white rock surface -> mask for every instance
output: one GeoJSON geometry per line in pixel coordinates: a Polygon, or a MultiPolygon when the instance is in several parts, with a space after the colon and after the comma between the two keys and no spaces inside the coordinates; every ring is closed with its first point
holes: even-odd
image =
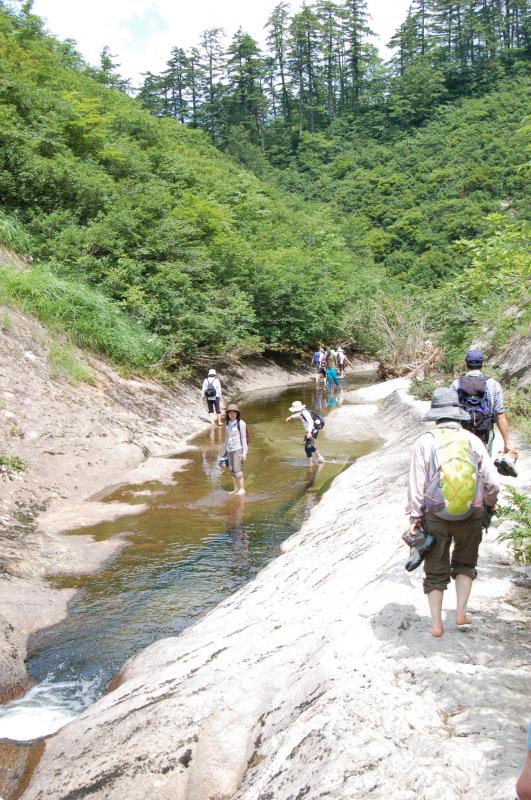
{"type": "MultiPolygon", "coordinates": [[[[437,641],[427,634],[428,616],[419,571],[408,575],[403,566],[408,554],[400,539],[404,524],[405,483],[411,445],[420,428],[418,405],[394,395],[383,403],[379,422],[389,439],[381,450],[361,459],[339,477],[298,534],[286,541],[282,554],[251,582],[178,637],[159,641],[133,658],[123,669],[121,685],[47,742],[45,753],[23,798],[27,800],[90,798],[114,800],[297,800],[373,798],[379,800],[509,800],[523,760],[531,681],[528,627],[530,612],[527,592],[511,584],[506,552],[491,535],[483,550],[470,607],[475,623],[467,631],[452,624],[453,589],[446,594],[446,635],[437,641]]],[[[520,486],[528,482],[528,453],[520,457],[520,486]]]]}

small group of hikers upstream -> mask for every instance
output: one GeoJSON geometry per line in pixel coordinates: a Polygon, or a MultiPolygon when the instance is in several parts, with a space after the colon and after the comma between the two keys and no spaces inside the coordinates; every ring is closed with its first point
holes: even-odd
{"type": "Polygon", "coordinates": [[[405,569],[413,569],[423,561],[424,575],[423,588],[428,600],[432,623],[430,632],[435,638],[443,635],[442,609],[444,592],[453,577],[456,590],[456,604],[455,621],[458,626],[470,624],[467,607],[473,581],[477,575],[476,568],[483,527],[487,528],[496,507],[500,486],[498,473],[516,477],[515,462],[518,454],[511,448],[501,386],[497,381],[482,374],[484,356],[478,349],[470,349],[465,356],[466,374],[454,381],[451,388],[438,388],[433,392],[430,409],[423,419],[435,422],[435,428],[420,435],[414,445],[410,467],[407,509],[410,524],[403,538],[411,548],[411,557],[405,569]],[[503,439],[503,447],[494,462],[491,460],[495,422],[503,439]]]}
{"type": "Polygon", "coordinates": [[[343,376],[345,372],[346,366],[352,363],[348,358],[344,350],[341,346],[334,348],[330,346],[325,349],[322,345],[314,352],[312,358],[312,365],[314,372],[316,381],[323,380],[330,389],[333,385],[340,386],[339,381],[343,376]]]}

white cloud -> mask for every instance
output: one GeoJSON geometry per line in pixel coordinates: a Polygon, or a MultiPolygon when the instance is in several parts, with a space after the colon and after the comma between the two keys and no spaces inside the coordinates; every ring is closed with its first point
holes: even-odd
{"type": "MultiPolygon", "coordinates": [[[[173,46],[191,47],[196,45],[203,29],[222,27],[230,38],[240,26],[261,42],[264,37],[263,29],[269,15],[279,0],[205,0],[186,2],[182,0],[92,0],[85,2],[70,0],[35,0],[33,8],[34,12],[45,19],[50,32],[62,39],[70,38],[75,39],[83,56],[92,64],[98,63],[101,51],[106,44],[121,65],[120,71],[123,76],[132,78],[136,82],[143,71],[161,72],[173,46]]],[[[411,0],[369,0],[369,8],[372,18],[372,28],[379,36],[377,42],[382,50],[405,16],[411,0]]],[[[302,3],[294,0],[291,5],[294,10],[302,3]]]]}

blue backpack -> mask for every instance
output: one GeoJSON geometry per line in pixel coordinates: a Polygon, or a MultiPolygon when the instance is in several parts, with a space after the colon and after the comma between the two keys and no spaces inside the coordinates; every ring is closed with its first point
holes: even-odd
{"type": "Polygon", "coordinates": [[[316,367],[319,365],[320,359],[320,353],[319,351],[315,351],[313,355],[313,366],[316,367]]]}
{"type": "Polygon", "coordinates": [[[489,400],[486,385],[486,378],[477,376],[466,376],[458,378],[458,387],[457,391],[461,408],[468,412],[471,418],[469,422],[463,422],[461,426],[479,437],[484,443],[488,442],[490,431],[492,430],[494,422],[494,417],[489,407],[489,400]]]}

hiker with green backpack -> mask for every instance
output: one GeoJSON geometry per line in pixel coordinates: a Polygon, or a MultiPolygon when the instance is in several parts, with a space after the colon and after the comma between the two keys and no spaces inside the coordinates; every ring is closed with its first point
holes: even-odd
{"type": "Polygon", "coordinates": [[[482,534],[484,505],[492,512],[495,508],[500,487],[496,472],[483,442],[460,425],[469,420],[469,414],[460,407],[458,394],[453,389],[439,388],[433,392],[430,410],[423,420],[436,422],[435,428],[419,436],[414,445],[410,467],[407,511],[410,517],[408,530],[404,536],[406,543],[412,542],[422,529],[436,540],[424,554],[424,592],[427,596],[432,620],[431,635],[439,638],[443,633],[442,612],[443,596],[452,576],[456,587],[456,606],[455,621],[458,626],[468,624],[467,607],[473,580],[477,577],[476,565],[482,534]]]}

